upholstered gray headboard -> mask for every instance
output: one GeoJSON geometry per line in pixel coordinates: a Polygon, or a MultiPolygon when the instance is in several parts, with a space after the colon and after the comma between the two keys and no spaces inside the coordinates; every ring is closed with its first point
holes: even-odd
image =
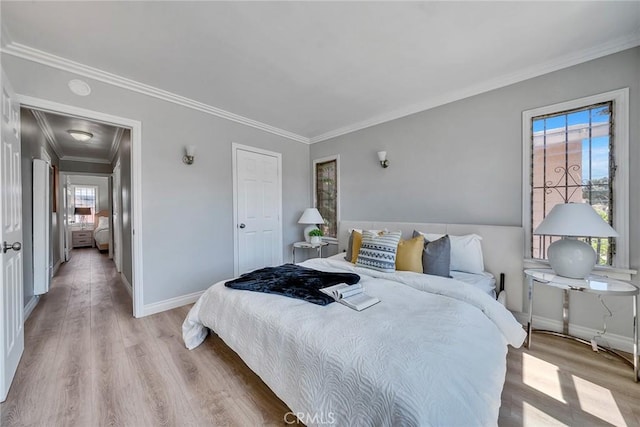
{"type": "Polygon", "coordinates": [[[474,233],[482,237],[482,245],[485,270],[493,274],[499,281],[500,273],[505,273],[505,289],[507,293],[507,309],[516,312],[522,312],[523,306],[523,294],[524,290],[523,281],[524,235],[522,227],[461,224],[409,223],[358,221],[340,221],[338,232],[338,239],[339,251],[344,251],[348,243],[350,229],[386,229],[390,231],[402,231],[403,238],[411,238],[414,229],[423,232],[457,235],[461,235],[474,233]]]}

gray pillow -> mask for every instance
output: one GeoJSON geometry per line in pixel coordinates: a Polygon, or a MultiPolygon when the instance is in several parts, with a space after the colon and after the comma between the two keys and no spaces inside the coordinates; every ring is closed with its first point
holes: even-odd
{"type": "MultiPolygon", "coordinates": [[[[434,241],[428,241],[425,237],[425,242],[422,257],[423,270],[424,274],[435,275],[445,277],[450,277],[450,260],[451,248],[449,236],[446,235],[434,241]]],[[[413,236],[414,238],[422,234],[414,230],[413,236]]]]}

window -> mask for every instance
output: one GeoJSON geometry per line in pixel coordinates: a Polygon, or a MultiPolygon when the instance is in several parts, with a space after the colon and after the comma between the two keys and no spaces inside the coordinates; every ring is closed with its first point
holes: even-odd
{"type": "Polygon", "coordinates": [[[70,204],[70,217],[72,218],[72,222],[79,223],[85,222],[89,224],[93,223],[93,219],[96,212],[97,191],[97,187],[93,186],[86,186],[77,185],[73,186],[72,201],[70,204]],[[75,208],[91,208],[91,215],[80,215],[74,215],[75,208]]]}
{"type": "Polygon", "coordinates": [[[533,235],[533,231],[556,204],[573,202],[589,204],[621,234],[618,238],[592,238],[586,239],[598,253],[598,264],[628,268],[627,210],[628,202],[627,154],[628,150],[628,137],[626,101],[628,90],[622,90],[538,109],[523,113],[524,151],[523,224],[526,232],[527,256],[536,259],[546,259],[549,245],[561,237],[533,235]]]}
{"type": "Polygon", "coordinates": [[[325,237],[333,238],[337,238],[337,230],[339,218],[339,197],[338,193],[339,177],[339,160],[338,156],[326,158],[320,159],[314,161],[314,203],[325,222],[322,228],[325,237]]]}

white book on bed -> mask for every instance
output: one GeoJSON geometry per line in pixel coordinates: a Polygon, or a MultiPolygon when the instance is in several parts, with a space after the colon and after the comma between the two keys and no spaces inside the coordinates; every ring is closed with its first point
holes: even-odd
{"type": "Polygon", "coordinates": [[[346,282],[331,286],[319,290],[335,299],[335,301],[347,306],[357,311],[361,311],[381,301],[380,300],[365,293],[364,288],[361,284],[347,285],[346,282]]]}

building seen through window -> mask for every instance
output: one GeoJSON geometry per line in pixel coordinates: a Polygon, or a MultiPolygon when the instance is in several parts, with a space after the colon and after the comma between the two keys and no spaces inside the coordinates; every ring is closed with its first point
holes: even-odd
{"type": "MultiPolygon", "coordinates": [[[[613,148],[613,133],[612,101],[572,110],[534,117],[531,124],[532,128],[531,230],[535,229],[557,203],[589,203],[609,224],[613,225],[613,183],[615,176],[615,166],[613,148]]],[[[611,265],[615,248],[615,238],[588,238],[598,255],[598,264],[611,265]]],[[[546,252],[551,242],[560,238],[556,236],[544,236],[532,235],[531,247],[533,258],[546,259],[546,252]]]]}

